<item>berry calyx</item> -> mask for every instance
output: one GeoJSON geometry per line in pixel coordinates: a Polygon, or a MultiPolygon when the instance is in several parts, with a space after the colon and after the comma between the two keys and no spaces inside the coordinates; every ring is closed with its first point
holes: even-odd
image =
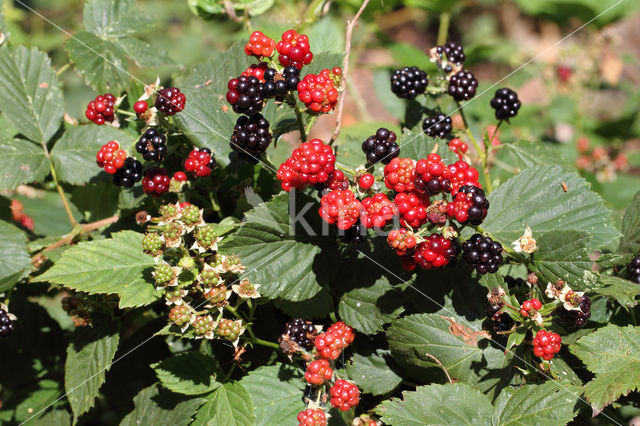
{"type": "Polygon", "coordinates": [[[333,150],[329,145],[325,144],[319,139],[313,139],[308,142],[303,143],[293,151],[291,156],[280,166],[277,173],[277,177],[281,182],[282,189],[288,191],[292,188],[296,188],[300,189],[306,186],[324,183],[328,180],[330,175],[335,169],[335,156],[333,150]]]}
{"type": "Polygon", "coordinates": [[[547,361],[549,361],[553,358],[555,354],[559,352],[561,348],[561,337],[557,333],[549,332],[545,330],[539,330],[533,340],[533,349],[534,355],[542,358],[547,361]]]}
{"type": "Polygon", "coordinates": [[[233,150],[237,152],[239,157],[252,163],[256,163],[260,154],[266,151],[272,140],[272,135],[270,131],[270,124],[261,114],[257,113],[250,117],[244,116],[239,117],[235,125],[231,139],[230,145],[233,150]]]}
{"type": "Polygon", "coordinates": [[[289,338],[301,347],[308,349],[313,347],[316,335],[316,329],[310,321],[306,321],[301,318],[296,318],[286,324],[284,334],[289,336],[289,338]]]}
{"type": "Polygon", "coordinates": [[[187,173],[192,173],[193,176],[197,178],[211,175],[212,171],[216,164],[215,159],[212,154],[210,149],[206,148],[195,148],[190,153],[186,160],[184,162],[184,168],[187,173]]]}
{"type": "Polygon", "coordinates": [[[396,142],[397,138],[395,133],[385,128],[379,128],[376,133],[365,140],[362,145],[362,149],[366,156],[367,163],[372,164],[380,162],[384,164],[388,164],[399,155],[399,146],[396,142]]]}
{"type": "Polygon", "coordinates": [[[428,82],[427,73],[415,66],[412,66],[394,70],[391,77],[391,91],[400,98],[411,99],[425,92],[428,82]]]}
{"type": "Polygon", "coordinates": [[[484,191],[476,186],[467,185],[460,188],[453,201],[447,204],[446,211],[448,216],[455,219],[462,224],[468,222],[474,225],[480,225],[486,217],[490,202],[486,199],[484,191]]]}
{"type": "Polygon", "coordinates": [[[323,69],[319,74],[308,74],[297,84],[298,97],[312,113],[326,113],[334,108],[337,102],[339,93],[335,82],[340,82],[340,75],[337,75],[327,69],[323,69]]]}
{"type": "Polygon", "coordinates": [[[388,243],[396,253],[398,256],[403,256],[410,252],[415,248],[417,243],[414,235],[410,232],[403,228],[399,228],[391,231],[388,235],[387,240],[388,243]]]}
{"type": "Polygon", "coordinates": [[[331,399],[330,401],[332,406],[341,410],[342,411],[346,411],[359,404],[360,391],[356,385],[343,379],[338,379],[330,391],[331,399]]]}
{"type": "Polygon", "coordinates": [[[474,75],[470,72],[465,70],[461,70],[449,78],[448,93],[453,99],[459,102],[465,100],[469,100],[475,96],[478,85],[478,82],[474,75]]]}
{"type": "Polygon", "coordinates": [[[451,170],[447,167],[438,154],[433,153],[428,155],[426,159],[421,159],[416,163],[415,172],[415,183],[418,188],[429,195],[436,195],[442,192],[448,192],[451,184],[451,170]]]}
{"type": "Polygon", "coordinates": [[[102,146],[96,156],[96,160],[97,164],[100,168],[104,168],[105,172],[111,174],[115,174],[117,170],[124,166],[127,155],[126,151],[124,151],[116,141],[111,141],[102,146]]]}
{"type": "Polygon", "coordinates": [[[138,161],[131,157],[125,159],[123,166],[116,171],[113,176],[113,183],[118,186],[128,187],[129,188],[142,179],[142,164],[138,161]]]}
{"type": "Polygon", "coordinates": [[[138,101],[134,103],[133,108],[134,112],[137,114],[142,114],[146,112],[148,108],[148,105],[146,101],[138,101]]]}
{"type": "Polygon", "coordinates": [[[484,237],[480,234],[474,234],[471,238],[463,243],[462,247],[464,260],[480,274],[495,273],[503,262],[502,251],[502,245],[498,242],[493,240],[489,237],[484,237]]]}
{"type": "Polygon", "coordinates": [[[86,109],[85,116],[96,124],[101,125],[107,122],[113,122],[115,115],[115,103],[116,99],[114,95],[107,93],[104,95],[100,95],[95,98],[94,101],[89,102],[86,109]]]}
{"type": "Polygon", "coordinates": [[[146,233],[142,240],[142,247],[144,252],[153,256],[156,256],[162,253],[162,251],[164,244],[161,238],[158,234],[154,233],[146,233]]]}
{"type": "Polygon", "coordinates": [[[157,167],[153,167],[144,171],[144,176],[142,182],[144,192],[153,196],[161,196],[169,190],[170,180],[166,169],[157,167]]]}
{"type": "Polygon", "coordinates": [[[333,370],[330,366],[329,362],[325,358],[310,362],[307,368],[305,374],[305,380],[309,383],[317,386],[322,385],[326,381],[330,381],[333,375],[333,370]]]}
{"type": "Polygon", "coordinates": [[[451,118],[442,113],[438,113],[431,117],[427,117],[423,122],[422,126],[424,133],[431,137],[445,138],[451,133],[452,129],[452,122],[451,118]]]}
{"type": "Polygon", "coordinates": [[[164,161],[165,156],[167,152],[166,137],[155,128],[151,127],[144,132],[136,144],[136,151],[143,155],[144,160],[149,161],[160,162],[164,161]]]}
{"type": "Polygon", "coordinates": [[[385,166],[384,171],[384,181],[387,188],[394,190],[397,192],[406,192],[413,191],[415,188],[414,180],[416,168],[414,160],[407,158],[394,158],[390,163],[385,166]]]}
{"type": "Polygon", "coordinates": [[[261,84],[259,79],[254,76],[246,76],[242,75],[230,80],[227,85],[228,91],[226,95],[226,99],[232,106],[234,112],[241,114],[253,115],[261,111],[264,105],[264,100],[261,94],[261,84]]]}
{"type": "Polygon", "coordinates": [[[494,96],[490,102],[491,107],[495,110],[495,117],[499,120],[508,120],[508,119],[516,116],[521,105],[516,92],[508,88],[501,88],[496,91],[494,96]]]}
{"type": "Polygon", "coordinates": [[[281,65],[286,66],[294,66],[299,70],[305,65],[309,64],[313,58],[313,54],[310,49],[309,38],[303,34],[298,34],[295,30],[291,29],[282,34],[282,40],[276,43],[276,48],[279,54],[278,59],[281,65]]]}
{"type": "Polygon", "coordinates": [[[431,234],[422,242],[417,246],[413,255],[413,260],[417,265],[426,270],[446,266],[458,255],[458,247],[455,241],[445,238],[439,234],[431,234]]]}
{"type": "Polygon", "coordinates": [[[360,201],[357,200],[355,195],[352,191],[348,190],[334,190],[325,195],[321,199],[321,205],[319,213],[323,220],[330,224],[335,224],[340,230],[347,230],[357,222],[360,216],[360,212],[362,207],[360,201]]]}
{"type": "Polygon", "coordinates": [[[175,305],[171,310],[169,314],[169,319],[176,325],[180,327],[190,322],[191,318],[191,313],[189,307],[185,305],[175,305]]]}
{"type": "Polygon", "coordinates": [[[327,420],[325,412],[321,409],[314,409],[308,408],[299,412],[297,416],[298,426],[327,426],[327,420]]]}
{"type": "Polygon", "coordinates": [[[172,87],[174,88],[167,88],[157,91],[157,94],[155,102],[155,106],[157,110],[162,112],[168,116],[172,116],[184,109],[186,102],[186,96],[178,88],[172,87]]]}
{"type": "Polygon", "coordinates": [[[402,226],[409,226],[413,228],[418,228],[427,222],[428,218],[428,212],[427,210],[430,204],[429,197],[416,191],[410,192],[402,192],[397,194],[394,199],[394,202],[397,207],[400,218],[400,222],[402,226]]]}
{"type": "Polygon", "coordinates": [[[358,184],[360,189],[364,191],[368,190],[372,187],[375,182],[375,179],[373,175],[369,173],[362,175],[358,180],[358,184]]]}
{"type": "Polygon", "coordinates": [[[270,57],[273,53],[276,46],[276,42],[272,39],[265,35],[260,31],[254,31],[251,35],[248,42],[244,48],[245,53],[250,56],[263,57],[270,57]]]}

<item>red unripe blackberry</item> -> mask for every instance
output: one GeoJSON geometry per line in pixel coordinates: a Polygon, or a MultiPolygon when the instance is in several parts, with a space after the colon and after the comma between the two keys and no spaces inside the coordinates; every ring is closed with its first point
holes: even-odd
{"type": "Polygon", "coordinates": [[[385,166],[384,171],[384,176],[385,184],[388,188],[398,192],[409,192],[415,190],[415,185],[414,181],[416,168],[414,160],[407,158],[394,158],[390,163],[385,166]]]}
{"type": "Polygon", "coordinates": [[[360,218],[362,225],[369,229],[372,228],[381,229],[388,223],[393,220],[394,217],[398,215],[398,209],[396,205],[387,198],[386,194],[382,193],[378,193],[370,197],[365,198],[361,201],[362,209],[360,218]]]}
{"type": "Polygon", "coordinates": [[[360,202],[352,191],[348,190],[335,190],[322,197],[319,213],[323,220],[330,224],[335,224],[340,230],[346,230],[353,226],[358,221],[362,207],[360,202]]]}
{"type": "Polygon", "coordinates": [[[277,179],[281,181],[282,190],[288,191],[292,188],[303,188],[307,186],[326,182],[335,169],[335,156],[333,150],[329,145],[325,144],[319,139],[313,139],[308,142],[303,143],[293,151],[291,156],[283,163],[280,166],[277,173],[277,179]]]}
{"type": "Polygon", "coordinates": [[[148,107],[148,105],[146,101],[138,101],[134,103],[133,108],[134,112],[138,114],[142,114],[147,111],[148,107]]]}
{"type": "Polygon", "coordinates": [[[153,167],[144,171],[144,176],[142,182],[144,192],[156,197],[164,194],[169,190],[170,180],[167,170],[163,168],[153,167]]]}
{"type": "Polygon", "coordinates": [[[555,354],[559,352],[561,348],[561,337],[556,333],[548,332],[545,330],[539,330],[533,340],[533,349],[534,355],[542,358],[547,361],[549,361],[553,358],[555,354]]]}
{"type": "Polygon", "coordinates": [[[469,100],[475,96],[478,85],[478,81],[470,71],[462,70],[450,77],[448,89],[448,94],[454,98],[454,100],[459,101],[469,100]]]}
{"type": "Polygon", "coordinates": [[[232,106],[234,112],[241,114],[252,115],[261,111],[264,105],[264,101],[261,92],[261,84],[258,78],[251,76],[239,76],[238,78],[232,79],[228,82],[228,91],[226,95],[226,99],[232,106]]]}
{"type": "Polygon", "coordinates": [[[491,100],[490,104],[493,109],[495,109],[495,117],[499,120],[508,120],[508,119],[516,116],[521,105],[516,92],[508,88],[501,88],[496,91],[494,96],[491,100]]]}
{"type": "Polygon", "coordinates": [[[308,408],[299,412],[297,416],[298,426],[327,426],[327,420],[325,412],[321,409],[314,409],[308,408]]]}
{"type": "Polygon", "coordinates": [[[132,158],[133,157],[128,157],[124,162],[123,166],[117,170],[113,176],[113,183],[118,186],[121,186],[129,188],[142,179],[142,164],[138,161],[132,158]]]}
{"type": "Polygon", "coordinates": [[[429,195],[436,195],[442,192],[448,192],[450,189],[452,173],[449,167],[447,167],[438,154],[433,153],[428,155],[426,159],[421,159],[416,163],[414,183],[417,188],[429,195]]]}
{"type": "Polygon", "coordinates": [[[184,168],[187,173],[192,173],[196,178],[201,177],[205,177],[211,175],[212,171],[216,164],[215,160],[209,148],[195,148],[190,153],[186,160],[184,162],[184,168]]]}
{"type": "Polygon", "coordinates": [[[503,263],[502,250],[502,245],[498,242],[493,240],[489,237],[484,237],[480,234],[474,234],[471,238],[463,243],[462,247],[464,260],[480,274],[493,273],[497,272],[499,267],[503,263]]]}
{"type": "Polygon", "coordinates": [[[389,245],[393,248],[397,255],[403,256],[412,251],[416,246],[416,239],[414,235],[410,232],[403,228],[399,228],[391,231],[387,237],[387,241],[389,245]]]}
{"type": "Polygon", "coordinates": [[[180,89],[174,87],[172,88],[167,88],[157,91],[157,94],[155,102],[155,106],[157,110],[162,112],[168,116],[172,116],[184,109],[186,102],[186,96],[180,92],[180,89]]]}
{"type": "Polygon", "coordinates": [[[459,251],[456,240],[449,240],[438,234],[431,234],[422,242],[417,246],[413,255],[414,262],[423,269],[429,269],[442,267],[447,265],[456,257],[459,251]]]}
{"type": "Polygon", "coordinates": [[[104,169],[107,173],[112,174],[116,173],[117,170],[124,166],[127,156],[127,152],[121,149],[117,141],[111,141],[102,146],[96,156],[96,161],[98,166],[104,169]]]}
{"type": "Polygon", "coordinates": [[[273,54],[276,44],[275,40],[270,38],[265,35],[260,31],[256,31],[251,34],[248,42],[244,48],[245,53],[250,56],[263,57],[269,57],[273,54]]]}
{"type": "Polygon", "coordinates": [[[353,330],[353,328],[347,325],[343,321],[339,321],[331,325],[327,330],[327,332],[332,334],[342,339],[343,347],[346,347],[353,343],[355,337],[355,333],[353,330]]]}
{"type": "Polygon", "coordinates": [[[362,175],[358,180],[358,184],[360,189],[365,191],[371,188],[375,182],[375,179],[373,175],[369,173],[362,175]]]}
{"type": "Polygon", "coordinates": [[[169,314],[169,319],[175,324],[180,327],[186,324],[190,321],[191,317],[191,313],[187,305],[177,305],[172,308],[169,314]]]}
{"type": "Polygon", "coordinates": [[[416,191],[410,192],[402,192],[397,194],[394,199],[394,202],[398,209],[398,212],[400,216],[400,222],[402,226],[409,226],[413,228],[418,228],[428,221],[428,215],[427,208],[429,207],[430,203],[429,197],[416,191]]]}
{"type": "Polygon", "coordinates": [[[338,190],[339,189],[344,190],[349,189],[349,181],[342,171],[336,168],[332,173],[329,174],[329,178],[323,183],[316,184],[315,187],[318,190],[321,197],[325,195],[334,190],[338,190]]]}
{"type": "Polygon", "coordinates": [[[114,95],[107,93],[104,95],[100,95],[88,104],[85,114],[88,119],[99,125],[113,121],[115,114],[115,103],[116,99],[114,95]]]}
{"type": "Polygon", "coordinates": [[[483,190],[475,186],[468,185],[460,188],[453,201],[447,204],[447,216],[454,218],[461,224],[468,222],[474,225],[480,225],[486,217],[489,206],[489,202],[486,198],[483,190]]]}
{"type": "Polygon", "coordinates": [[[360,391],[356,385],[343,379],[338,379],[330,391],[331,399],[330,401],[332,406],[341,410],[342,411],[346,411],[353,407],[357,406],[360,400],[360,391]]]}
{"type": "Polygon", "coordinates": [[[306,35],[297,33],[294,29],[286,31],[282,35],[282,40],[276,44],[276,48],[279,54],[278,59],[281,65],[286,66],[295,66],[298,70],[312,61],[313,55],[310,48],[309,39],[306,35]]]}
{"type": "Polygon", "coordinates": [[[297,84],[298,97],[312,113],[326,113],[335,107],[339,94],[337,85],[340,80],[340,76],[337,76],[327,69],[323,69],[319,74],[308,74],[297,84]]]}
{"type": "Polygon", "coordinates": [[[305,374],[305,380],[310,384],[318,386],[331,379],[333,375],[333,370],[330,366],[329,362],[325,358],[310,362],[307,368],[305,374]]]}
{"type": "Polygon", "coordinates": [[[328,359],[333,360],[337,359],[340,354],[345,346],[344,340],[341,336],[337,336],[329,332],[319,334],[316,338],[315,343],[315,347],[321,357],[328,359]]]}
{"type": "Polygon", "coordinates": [[[462,160],[463,156],[468,150],[468,145],[464,142],[458,138],[454,138],[450,140],[448,144],[449,150],[453,152],[457,155],[460,160],[462,160]]]}
{"type": "Polygon", "coordinates": [[[380,162],[384,164],[388,164],[399,155],[400,151],[397,142],[396,143],[397,138],[395,133],[385,128],[379,128],[376,133],[365,140],[362,145],[362,149],[366,156],[367,162],[370,164],[374,164],[380,162]]]}
{"type": "Polygon", "coordinates": [[[445,138],[451,133],[452,129],[452,122],[451,118],[441,113],[437,113],[434,117],[427,117],[423,122],[423,130],[428,136],[441,138],[445,138]]]}
{"type": "Polygon", "coordinates": [[[180,172],[174,172],[173,178],[178,181],[181,182],[187,181],[187,175],[183,172],[178,171],[180,172]]]}
{"type": "Polygon", "coordinates": [[[270,132],[269,123],[262,115],[258,113],[250,117],[244,116],[239,117],[236,122],[231,139],[230,145],[233,150],[237,152],[239,157],[247,161],[254,163],[258,162],[260,154],[265,152],[272,140],[272,136],[270,132]]]}
{"type": "Polygon", "coordinates": [[[153,127],[149,127],[142,135],[136,144],[136,151],[143,155],[144,160],[149,161],[160,162],[164,161],[165,156],[167,152],[166,138],[163,134],[159,133],[157,129],[153,127]]]}
{"type": "Polygon", "coordinates": [[[474,168],[464,161],[460,160],[455,163],[447,166],[449,170],[450,178],[449,176],[451,186],[450,190],[452,195],[455,196],[460,188],[464,186],[475,186],[481,188],[479,181],[479,174],[478,170],[474,168]]]}
{"type": "Polygon", "coordinates": [[[258,64],[252,64],[240,75],[243,76],[250,77],[252,76],[258,79],[261,83],[265,83],[265,74],[268,68],[268,64],[265,62],[261,62],[258,64]]]}
{"type": "Polygon", "coordinates": [[[425,92],[428,82],[427,74],[415,66],[410,67],[405,67],[401,69],[397,69],[392,73],[391,80],[391,91],[397,96],[401,98],[412,99],[425,92]]]}
{"type": "Polygon", "coordinates": [[[288,335],[290,339],[297,343],[301,347],[308,349],[313,347],[316,335],[316,330],[312,322],[303,320],[302,318],[296,318],[286,324],[284,334],[288,335]]]}

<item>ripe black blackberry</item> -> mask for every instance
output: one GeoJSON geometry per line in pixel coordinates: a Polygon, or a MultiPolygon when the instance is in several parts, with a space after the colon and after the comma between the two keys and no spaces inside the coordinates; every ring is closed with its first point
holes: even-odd
{"type": "Polygon", "coordinates": [[[498,242],[493,240],[489,237],[484,237],[480,234],[474,234],[471,238],[463,243],[462,247],[464,260],[480,274],[495,273],[503,262],[502,251],[502,245],[498,242]]]}
{"type": "Polygon", "coordinates": [[[283,70],[282,74],[278,74],[275,69],[269,68],[264,72],[265,83],[261,85],[261,91],[262,97],[266,99],[275,97],[277,100],[281,100],[289,93],[295,91],[300,80],[299,70],[293,66],[288,66],[283,70]]]}
{"type": "Polygon", "coordinates": [[[186,101],[185,95],[178,88],[172,87],[174,88],[166,88],[158,91],[155,102],[155,108],[168,116],[172,116],[184,109],[186,101]]]}
{"type": "Polygon", "coordinates": [[[507,312],[499,312],[502,306],[496,305],[492,305],[486,310],[487,317],[493,321],[494,323],[493,327],[495,332],[502,332],[510,330],[513,327],[514,321],[507,312]]]}
{"type": "Polygon", "coordinates": [[[494,96],[491,100],[490,104],[493,109],[495,109],[495,117],[499,120],[508,120],[508,119],[516,116],[521,105],[521,103],[516,92],[508,88],[501,88],[496,91],[494,96]]]}
{"type": "Polygon", "coordinates": [[[136,144],[136,151],[143,155],[144,160],[149,161],[160,162],[164,161],[164,158],[167,152],[166,137],[155,128],[151,127],[144,132],[136,144]]]}
{"type": "Polygon", "coordinates": [[[14,329],[14,324],[9,315],[5,310],[0,308],[0,337],[5,337],[9,335],[14,329]]]}
{"type": "Polygon", "coordinates": [[[451,118],[442,113],[438,113],[432,117],[427,117],[423,122],[423,130],[428,136],[435,137],[444,138],[451,133],[452,129],[452,122],[451,118]]]}
{"type": "Polygon", "coordinates": [[[509,289],[525,286],[525,280],[521,278],[515,278],[511,276],[507,275],[503,278],[509,289]]]}
{"type": "Polygon", "coordinates": [[[240,76],[240,77],[230,80],[228,84],[228,90],[226,97],[227,101],[232,105],[234,112],[241,114],[252,115],[261,111],[264,104],[264,99],[261,93],[261,84],[258,78],[254,76],[240,76]]]}
{"type": "Polygon", "coordinates": [[[471,185],[465,185],[459,189],[459,193],[461,192],[468,195],[469,200],[472,202],[472,206],[467,209],[469,223],[473,225],[480,225],[486,217],[490,204],[486,197],[484,192],[481,188],[471,185]]]}
{"type": "Polygon", "coordinates": [[[436,46],[436,52],[441,55],[445,55],[448,62],[453,63],[457,65],[461,65],[465,62],[466,57],[464,53],[463,47],[457,43],[451,41],[447,41],[444,45],[436,46]]]}
{"type": "Polygon", "coordinates": [[[636,255],[632,260],[627,266],[627,271],[630,276],[630,280],[638,284],[640,284],[640,255],[636,255]]]}
{"type": "Polygon", "coordinates": [[[589,296],[583,295],[580,300],[579,305],[580,310],[568,310],[562,306],[556,309],[556,312],[558,316],[563,322],[567,323],[571,326],[576,327],[580,327],[584,326],[591,315],[590,310],[591,302],[589,296]]]}
{"type": "Polygon", "coordinates": [[[258,157],[261,153],[265,152],[272,140],[272,136],[269,130],[269,123],[261,114],[257,113],[250,117],[244,116],[239,117],[234,128],[230,144],[231,148],[237,152],[239,157],[253,163],[257,163],[258,157]]]}
{"type": "Polygon", "coordinates": [[[363,142],[362,149],[366,155],[367,161],[370,165],[379,162],[386,164],[390,163],[392,159],[398,156],[400,152],[398,144],[396,142],[397,137],[395,133],[385,128],[379,128],[375,135],[371,136],[363,142]]]}
{"type": "Polygon", "coordinates": [[[366,228],[359,223],[357,223],[348,229],[344,231],[340,236],[341,241],[347,243],[352,243],[359,244],[365,241],[367,233],[366,228]]]}
{"type": "Polygon", "coordinates": [[[296,318],[286,324],[284,334],[289,335],[290,339],[297,343],[300,346],[304,348],[309,349],[313,347],[315,342],[316,330],[312,323],[310,321],[306,321],[301,318],[296,318]]]}
{"type": "Polygon", "coordinates": [[[415,66],[410,67],[405,67],[394,71],[391,77],[391,89],[394,94],[401,98],[412,99],[421,94],[425,91],[428,84],[427,74],[415,66]]]}
{"type": "Polygon", "coordinates": [[[448,94],[454,98],[457,101],[469,100],[475,96],[478,85],[478,81],[470,71],[462,70],[450,77],[448,89],[448,94]]]}
{"type": "Polygon", "coordinates": [[[125,161],[123,167],[117,170],[113,177],[113,183],[118,186],[121,186],[129,188],[142,179],[142,164],[138,161],[131,157],[128,157],[125,161]]]}

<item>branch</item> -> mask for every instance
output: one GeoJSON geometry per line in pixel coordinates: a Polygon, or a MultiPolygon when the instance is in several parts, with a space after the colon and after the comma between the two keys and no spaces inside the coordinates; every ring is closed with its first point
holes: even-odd
{"type": "Polygon", "coordinates": [[[242,23],[243,21],[242,19],[238,17],[235,11],[235,9],[231,1],[229,0],[223,0],[223,5],[225,9],[225,11],[230,18],[232,20],[236,22],[242,23]]]}
{"type": "MultiPolygon", "coordinates": [[[[353,19],[353,20],[347,22],[346,34],[345,55],[343,66],[343,79],[345,82],[348,76],[352,34],[358,20],[369,2],[369,0],[364,0],[360,8],[353,19]]],[[[335,142],[340,132],[342,125],[345,95],[346,97],[347,87],[345,83],[342,93],[340,95],[336,112],[336,127],[333,135],[328,145],[333,145],[335,142]]]]}
{"type": "Polygon", "coordinates": [[[452,384],[454,383],[446,368],[444,366],[436,357],[428,353],[424,354],[429,357],[435,361],[442,369],[446,375],[447,378],[450,384],[452,384]]]}

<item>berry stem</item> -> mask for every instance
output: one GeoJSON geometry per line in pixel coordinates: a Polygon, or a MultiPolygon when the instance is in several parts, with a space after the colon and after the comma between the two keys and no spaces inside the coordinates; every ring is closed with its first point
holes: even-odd
{"type": "Polygon", "coordinates": [[[301,111],[298,105],[297,100],[289,93],[288,98],[290,102],[294,107],[294,111],[296,116],[296,120],[299,132],[300,132],[300,137],[302,142],[307,142],[307,135],[306,130],[304,124],[304,120],[302,116],[301,111]]]}
{"type": "Polygon", "coordinates": [[[451,16],[449,12],[444,12],[440,14],[440,19],[438,31],[437,42],[438,45],[443,45],[447,40],[448,32],[450,21],[451,16]]]}
{"type": "MultiPolygon", "coordinates": [[[[250,338],[245,340],[250,343],[259,345],[271,348],[278,350],[280,349],[280,347],[277,343],[271,342],[255,337],[252,337],[250,338]]],[[[249,330],[249,328],[246,329],[249,330]]],[[[252,334],[251,331],[250,334],[252,334]]]]}
{"type": "Polygon", "coordinates": [[[114,111],[118,114],[125,115],[135,117],[137,117],[137,114],[129,111],[123,110],[118,108],[114,111]]]}
{"type": "Polygon", "coordinates": [[[65,195],[63,190],[58,180],[56,171],[49,152],[46,142],[43,139],[41,142],[41,146],[46,157],[49,163],[50,167],[51,174],[56,186],[58,192],[61,198],[64,207],[67,214],[69,218],[70,224],[75,228],[78,224],[75,218],[72,213],[65,195]]]}
{"type": "Polygon", "coordinates": [[[56,77],[57,77],[66,71],[72,65],[69,63],[67,63],[64,65],[56,71],[56,77]]]}
{"type": "Polygon", "coordinates": [[[310,136],[310,132],[312,127],[315,123],[318,117],[317,115],[313,115],[309,120],[305,128],[305,133],[310,136]]]}
{"type": "Polygon", "coordinates": [[[486,193],[489,194],[492,190],[492,186],[488,168],[487,154],[486,147],[482,148],[473,135],[470,129],[466,116],[462,107],[458,100],[457,105],[464,123],[466,132],[477,151],[481,161],[483,174],[486,186],[486,193]]]}

